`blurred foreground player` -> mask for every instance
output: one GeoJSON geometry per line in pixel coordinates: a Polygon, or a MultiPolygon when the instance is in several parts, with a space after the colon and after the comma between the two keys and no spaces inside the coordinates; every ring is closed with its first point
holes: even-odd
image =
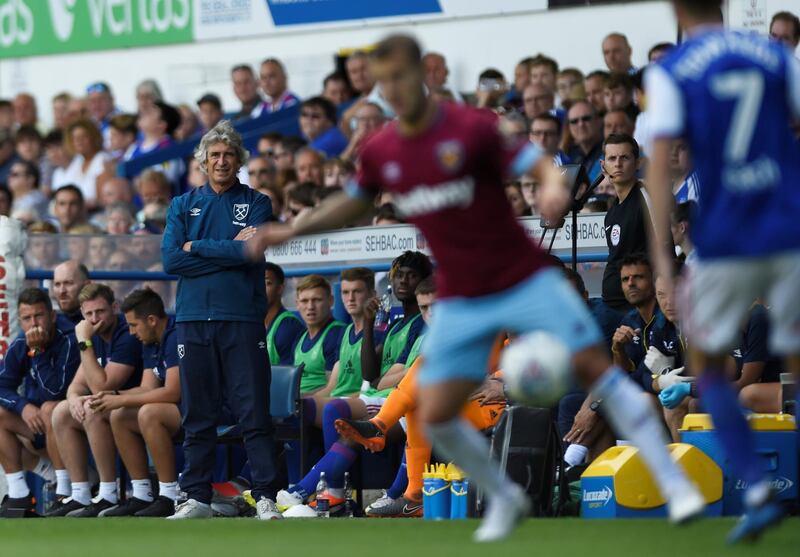
{"type": "MultiPolygon", "coordinates": [[[[719,438],[735,475],[747,483],[744,517],[728,537],[731,542],[758,536],[766,527],[781,520],[782,508],[771,499],[769,479],[756,452],[753,436],[723,371],[726,352],[734,346],[753,300],[764,295],[772,309],[771,349],[787,357],[787,367],[800,377],[800,193],[800,150],[789,125],[800,116],[800,63],[782,46],[752,34],[726,32],[722,27],[721,0],[673,0],[675,12],[688,40],[647,73],[648,112],[654,137],[650,184],[657,237],[668,238],[671,203],[668,186],[670,145],[675,138],[686,138],[702,184],[691,234],[699,258],[689,274],[684,322],[691,341],[690,366],[703,374],[697,384],[702,403],[711,414],[719,438]]],[[[671,255],[654,243],[655,260],[661,277],[672,279],[671,255]]]]}
{"type": "Polygon", "coordinates": [[[247,245],[253,259],[262,259],[265,246],[282,243],[296,235],[331,228],[354,220],[372,207],[372,200],[381,188],[392,193],[398,209],[425,234],[438,265],[439,304],[423,349],[424,363],[419,375],[418,414],[436,451],[455,462],[489,495],[489,507],[475,541],[492,541],[506,537],[530,507],[525,491],[511,481],[488,459],[489,449],[486,439],[459,416],[465,402],[485,378],[485,371],[496,333],[505,329],[520,333],[542,328],[560,337],[572,351],[578,377],[611,411],[608,417],[619,432],[639,447],[667,499],[672,520],[683,521],[703,511],[704,500],[667,454],[662,427],[636,387],[621,370],[613,367],[602,344],[602,336],[585,306],[557,269],[547,269],[548,258],[534,247],[514,218],[502,187],[504,177],[534,171],[542,183],[542,210],[547,218],[560,217],[568,202],[568,193],[559,181],[551,159],[530,143],[509,137],[499,128],[495,114],[454,104],[439,104],[425,95],[419,45],[408,36],[391,36],[379,43],[372,54],[372,72],[400,121],[384,127],[362,149],[360,174],[343,195],[334,196],[290,225],[264,225],[247,245]]]}

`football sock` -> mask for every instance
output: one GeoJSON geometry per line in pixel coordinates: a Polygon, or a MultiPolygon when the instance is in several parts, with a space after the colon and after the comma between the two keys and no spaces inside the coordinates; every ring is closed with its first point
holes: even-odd
{"type": "Polygon", "coordinates": [[[764,480],[765,473],[756,454],[755,442],[753,434],[745,418],[735,392],[720,370],[706,370],[698,381],[698,390],[703,404],[711,415],[717,439],[729,461],[733,475],[742,479],[750,486],[754,486],[764,480]]]}
{"type": "Polygon", "coordinates": [[[389,429],[399,422],[401,418],[415,407],[415,400],[406,393],[398,388],[393,391],[386,400],[377,415],[370,420],[374,424],[385,433],[389,429]]]}
{"type": "Polygon", "coordinates": [[[172,482],[159,482],[159,496],[166,497],[174,501],[176,501],[178,497],[178,481],[172,482]]]}
{"type": "Polygon", "coordinates": [[[387,489],[386,494],[388,498],[396,499],[402,496],[408,484],[408,480],[406,458],[407,448],[405,453],[404,452],[402,461],[392,485],[387,489]]]}
{"type": "Polygon", "coordinates": [[[687,489],[692,489],[691,484],[679,467],[673,461],[666,447],[667,441],[664,429],[653,409],[645,398],[642,390],[624,373],[618,367],[611,367],[596,382],[592,389],[594,397],[603,399],[603,415],[610,423],[616,432],[636,446],[664,496],[687,489]]]}
{"type": "Polygon", "coordinates": [[[117,486],[116,482],[103,482],[101,481],[99,485],[99,491],[98,495],[102,498],[114,504],[118,504],[117,486]]]}
{"type": "Polygon", "coordinates": [[[573,443],[568,446],[564,454],[564,460],[568,466],[573,466],[581,464],[585,461],[588,452],[588,448],[582,445],[573,443]]]}
{"type": "Polygon", "coordinates": [[[339,440],[339,435],[335,427],[335,421],[338,419],[348,419],[352,417],[352,413],[348,404],[345,400],[337,399],[333,399],[325,404],[323,411],[322,428],[323,432],[324,448],[326,452],[330,450],[334,443],[339,440]]]}
{"type": "Polygon", "coordinates": [[[6,478],[8,486],[8,497],[16,499],[26,497],[31,494],[25,479],[25,471],[18,471],[20,472],[8,473],[6,474],[6,478]]]}
{"type": "Polygon", "coordinates": [[[298,484],[293,487],[290,491],[297,493],[306,498],[310,495],[316,492],[316,487],[321,473],[325,472],[327,481],[329,488],[337,488],[342,489],[344,481],[344,472],[347,471],[355,460],[356,454],[355,450],[337,441],[323,457],[298,484]]]}
{"type": "Polygon", "coordinates": [[[72,499],[83,505],[89,505],[91,501],[91,491],[89,482],[72,482],[71,487],[72,499]]]}
{"type": "Polygon", "coordinates": [[[419,448],[414,448],[406,447],[407,469],[405,470],[407,478],[407,487],[404,494],[407,499],[414,501],[421,501],[422,497],[423,480],[422,475],[424,470],[424,466],[430,461],[431,451],[429,447],[419,448]]]}
{"type": "Polygon", "coordinates": [[[133,491],[133,497],[143,501],[149,502],[153,501],[152,485],[149,479],[141,479],[139,480],[131,480],[133,491]]]}
{"type": "Polygon", "coordinates": [[[71,496],[71,487],[70,482],[69,475],[67,470],[63,469],[64,470],[55,470],[56,480],[56,496],[71,496]]]}
{"type": "Polygon", "coordinates": [[[405,452],[405,457],[407,465],[406,473],[407,485],[405,492],[406,499],[417,501],[421,500],[422,484],[423,484],[422,475],[425,466],[430,460],[431,452],[431,448],[422,426],[415,411],[412,411],[406,414],[407,436],[407,444],[405,452]]]}
{"type": "Polygon", "coordinates": [[[489,456],[489,445],[486,439],[462,418],[455,418],[446,422],[427,425],[428,437],[439,454],[452,461],[468,475],[481,488],[490,496],[498,495],[511,487],[509,482],[500,471],[499,467],[489,456]]]}
{"type": "Polygon", "coordinates": [[[50,460],[46,458],[41,457],[32,471],[33,473],[38,475],[46,481],[51,482],[55,481],[56,479],[55,471],[50,460]]]}

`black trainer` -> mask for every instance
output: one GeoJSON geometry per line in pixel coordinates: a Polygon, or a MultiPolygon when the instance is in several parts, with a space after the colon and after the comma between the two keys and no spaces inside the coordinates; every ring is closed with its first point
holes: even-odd
{"type": "Polygon", "coordinates": [[[70,513],[78,511],[88,507],[70,497],[68,497],[60,501],[57,501],[46,515],[46,517],[65,517],[70,513]]]}
{"type": "Polygon", "coordinates": [[[170,498],[163,496],[159,496],[147,507],[135,513],[134,516],[141,517],[165,517],[172,516],[175,512],[175,502],[170,498]]]}
{"type": "Polygon", "coordinates": [[[66,516],[73,518],[93,518],[98,516],[102,512],[117,506],[118,505],[103,498],[99,498],[97,501],[93,501],[88,505],[79,510],[68,513],[66,516]]]}
{"type": "Polygon", "coordinates": [[[130,497],[125,502],[100,512],[97,517],[116,517],[133,516],[138,512],[149,507],[152,503],[152,501],[145,501],[134,497],[130,497]]]}
{"type": "Polygon", "coordinates": [[[0,516],[7,518],[23,518],[33,516],[35,516],[35,499],[30,493],[28,496],[17,498],[5,497],[5,498],[0,506],[0,516]]]}

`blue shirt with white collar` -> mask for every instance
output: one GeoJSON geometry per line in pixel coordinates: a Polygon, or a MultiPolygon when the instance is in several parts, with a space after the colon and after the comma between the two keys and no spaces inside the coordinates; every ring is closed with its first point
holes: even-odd
{"type": "Polygon", "coordinates": [[[271,220],[272,208],[270,198],[238,182],[234,186],[219,195],[207,184],[173,199],[167,214],[167,223],[161,246],[163,264],[166,272],[179,276],[176,303],[176,322],[203,321],[241,321],[262,323],[267,310],[267,303],[264,279],[264,261],[252,262],[245,255],[243,242],[234,240],[238,233],[247,226],[258,226],[271,220]],[[192,241],[190,253],[182,250],[183,244],[192,241]]]}

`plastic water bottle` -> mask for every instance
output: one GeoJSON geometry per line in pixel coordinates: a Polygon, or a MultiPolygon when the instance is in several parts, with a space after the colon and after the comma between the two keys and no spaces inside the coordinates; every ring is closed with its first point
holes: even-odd
{"type": "Polygon", "coordinates": [[[48,481],[43,484],[42,489],[42,509],[44,513],[49,512],[55,503],[57,498],[56,491],[56,483],[48,481]]]}
{"type": "Polygon", "coordinates": [[[352,494],[352,488],[350,480],[349,472],[345,472],[344,477],[344,483],[343,496],[345,501],[344,504],[344,517],[353,517],[354,515],[353,503],[352,494]]]}
{"type": "Polygon", "coordinates": [[[388,328],[392,305],[392,300],[393,298],[391,286],[389,286],[383,296],[380,298],[379,307],[375,317],[374,326],[375,332],[385,332],[388,328]]]}
{"type": "Polygon", "coordinates": [[[328,491],[328,487],[324,472],[322,472],[316,487],[316,495],[317,517],[322,518],[330,518],[330,503],[328,491]]]}

